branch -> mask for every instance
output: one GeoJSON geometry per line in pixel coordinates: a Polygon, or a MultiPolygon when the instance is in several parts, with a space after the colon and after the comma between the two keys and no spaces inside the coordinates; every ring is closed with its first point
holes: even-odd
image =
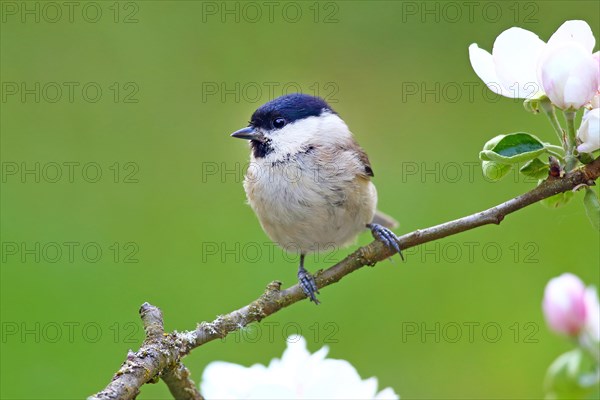
{"type": "MultiPolygon", "coordinates": [[[[225,315],[220,316],[210,323],[204,322],[200,324],[192,331],[164,333],[162,315],[159,309],[147,303],[142,304],[140,313],[147,337],[137,353],[129,352],[127,359],[104,390],[88,398],[88,400],[124,399],[135,399],[141,386],[146,383],[155,383],[160,376],[167,384],[175,399],[196,400],[202,398],[194,384],[189,378],[189,372],[179,361],[195,348],[213,340],[221,338],[250,324],[258,321],[290,305],[306,298],[298,284],[281,291],[281,282],[275,281],[268,285],[265,292],[257,299],[244,307],[225,315]]],[[[571,190],[575,190],[584,185],[592,186],[600,175],[600,156],[591,163],[560,178],[550,177],[540,185],[528,192],[484,211],[435,226],[406,234],[400,237],[401,248],[405,249],[436,240],[488,224],[499,224],[507,215],[553,195],[571,190]]],[[[364,266],[370,266],[393,255],[392,251],[377,240],[368,245],[360,248],[332,267],[316,273],[315,278],[318,287],[322,288],[337,282],[347,275],[364,266]]]]}
{"type": "Polygon", "coordinates": [[[168,386],[171,393],[176,399],[187,400],[199,400],[203,399],[194,383],[189,377],[190,373],[184,365],[179,361],[180,357],[176,343],[172,339],[177,333],[167,335],[164,331],[163,318],[160,309],[145,302],[139,311],[145,331],[146,337],[139,351],[134,353],[130,350],[125,361],[113,377],[112,382],[103,390],[88,399],[135,399],[142,385],[146,383],[156,383],[160,375],[168,386]]]}
{"type": "Polygon", "coordinates": [[[161,377],[168,387],[171,393],[175,399],[198,400],[204,400],[194,382],[190,377],[190,372],[180,361],[172,367],[162,372],[161,377]]]}

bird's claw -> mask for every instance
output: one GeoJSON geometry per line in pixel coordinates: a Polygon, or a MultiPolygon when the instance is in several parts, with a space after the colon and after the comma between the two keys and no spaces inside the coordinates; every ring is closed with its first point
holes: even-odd
{"type": "Polygon", "coordinates": [[[300,269],[298,272],[298,276],[299,284],[308,298],[317,305],[321,303],[319,301],[316,297],[316,294],[320,294],[319,293],[314,277],[304,269],[300,269]]]}
{"type": "Polygon", "coordinates": [[[399,254],[404,262],[404,258],[400,246],[399,238],[390,230],[381,225],[377,224],[367,224],[367,227],[371,230],[373,237],[377,240],[381,242],[387,247],[392,250],[395,250],[399,254]]]}

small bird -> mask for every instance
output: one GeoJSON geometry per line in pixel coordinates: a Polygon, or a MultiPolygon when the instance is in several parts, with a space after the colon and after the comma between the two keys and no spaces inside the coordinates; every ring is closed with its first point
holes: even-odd
{"type": "Polygon", "coordinates": [[[303,267],[306,254],[350,245],[362,230],[370,229],[374,238],[402,256],[398,237],[389,228],[393,228],[398,224],[392,218],[376,210],[377,192],[371,180],[374,174],[366,153],[356,142],[346,124],[332,108],[321,98],[299,93],[293,93],[279,97],[259,107],[253,114],[248,126],[231,134],[232,137],[249,140],[251,151],[251,161],[244,180],[244,187],[249,204],[256,214],[265,233],[282,248],[299,254],[300,262],[297,275],[299,283],[307,297],[317,305],[318,290],[314,277],[303,267]]]}

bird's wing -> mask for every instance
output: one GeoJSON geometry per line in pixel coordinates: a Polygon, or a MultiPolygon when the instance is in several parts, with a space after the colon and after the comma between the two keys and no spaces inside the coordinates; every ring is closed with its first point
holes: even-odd
{"type": "MultiPolygon", "coordinates": [[[[354,141],[359,159],[364,168],[364,174],[358,174],[365,178],[370,179],[370,177],[374,177],[374,173],[367,155],[365,151],[354,141]]],[[[376,210],[372,223],[379,224],[387,228],[392,229],[397,228],[399,224],[395,219],[388,215],[378,210],[376,210]]]]}
{"type": "Polygon", "coordinates": [[[374,173],[367,155],[365,151],[357,144],[356,145],[356,150],[360,161],[364,167],[364,176],[367,177],[374,177],[374,173]]]}

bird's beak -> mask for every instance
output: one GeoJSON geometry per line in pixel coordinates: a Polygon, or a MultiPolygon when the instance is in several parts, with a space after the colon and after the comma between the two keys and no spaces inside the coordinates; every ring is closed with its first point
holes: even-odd
{"type": "Polygon", "coordinates": [[[263,136],[263,135],[252,127],[246,127],[244,128],[239,130],[231,134],[231,137],[249,140],[262,140],[263,136]]]}

